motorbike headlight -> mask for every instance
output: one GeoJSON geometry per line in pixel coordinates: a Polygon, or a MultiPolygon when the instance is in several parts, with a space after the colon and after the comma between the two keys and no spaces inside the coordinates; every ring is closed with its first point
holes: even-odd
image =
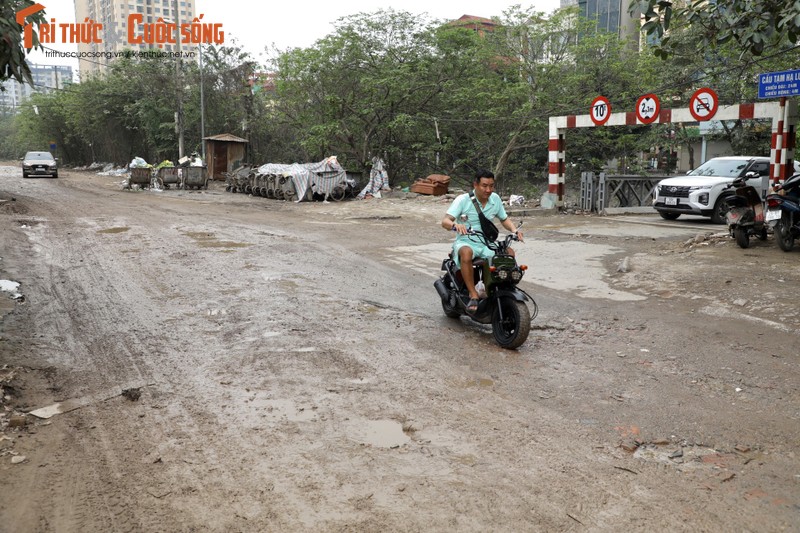
{"type": "Polygon", "coordinates": [[[496,274],[499,280],[503,281],[508,279],[509,274],[508,270],[497,270],[496,274]]]}
{"type": "Polygon", "coordinates": [[[512,281],[516,282],[520,281],[523,275],[522,271],[520,270],[513,270],[511,273],[511,277],[512,281]]]}

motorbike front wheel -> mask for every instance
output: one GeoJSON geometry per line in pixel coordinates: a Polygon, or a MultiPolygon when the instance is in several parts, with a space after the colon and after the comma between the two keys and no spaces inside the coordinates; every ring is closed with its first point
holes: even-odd
{"type": "Polygon", "coordinates": [[[501,298],[492,316],[492,327],[495,340],[501,347],[509,349],[514,349],[525,343],[530,331],[530,313],[527,305],[523,302],[508,298],[501,298]]]}
{"type": "Polygon", "coordinates": [[[734,230],[735,239],[738,245],[742,248],[749,248],[749,236],[747,228],[744,228],[738,225],[734,230]]]}
{"type": "Polygon", "coordinates": [[[446,298],[442,298],[442,307],[445,315],[450,318],[460,318],[461,313],[458,307],[458,294],[452,288],[448,282],[444,282],[448,288],[448,295],[446,298]]]}
{"type": "Polygon", "coordinates": [[[784,212],[783,216],[778,221],[775,227],[774,233],[779,246],[783,251],[788,252],[792,250],[794,245],[794,237],[791,231],[791,221],[789,216],[784,212]]]}

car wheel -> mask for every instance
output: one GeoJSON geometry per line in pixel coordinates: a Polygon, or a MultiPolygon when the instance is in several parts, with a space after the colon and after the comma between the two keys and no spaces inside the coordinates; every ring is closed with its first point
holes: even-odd
{"type": "Polygon", "coordinates": [[[25,179],[29,178],[29,174],[23,171],[22,175],[25,179]]]}
{"type": "Polygon", "coordinates": [[[57,172],[53,174],[53,178],[57,179],[58,178],[58,174],[57,172]]]}
{"type": "Polygon", "coordinates": [[[711,219],[712,223],[719,224],[724,224],[726,221],[726,215],[730,208],[727,202],[727,198],[731,195],[724,195],[719,197],[716,203],[712,212],[711,219]]]}
{"type": "Polygon", "coordinates": [[[677,220],[680,215],[679,213],[675,213],[659,212],[659,214],[663,219],[668,220],[677,220]]]}

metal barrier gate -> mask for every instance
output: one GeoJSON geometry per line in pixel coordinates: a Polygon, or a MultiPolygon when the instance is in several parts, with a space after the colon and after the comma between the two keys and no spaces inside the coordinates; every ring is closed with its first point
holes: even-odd
{"type": "Polygon", "coordinates": [[[670,176],[608,175],[604,172],[597,175],[593,172],[581,172],[580,201],[581,210],[593,212],[602,212],[609,207],[652,206],[653,192],[656,183],[670,176]]]}

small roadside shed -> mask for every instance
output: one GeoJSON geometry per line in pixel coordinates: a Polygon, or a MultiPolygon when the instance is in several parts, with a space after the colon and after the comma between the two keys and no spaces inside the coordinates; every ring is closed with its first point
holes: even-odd
{"type": "Polygon", "coordinates": [[[249,141],[228,133],[205,137],[203,139],[206,144],[206,161],[208,176],[210,180],[225,180],[224,172],[230,172],[242,165],[245,157],[246,146],[249,141]]]}

